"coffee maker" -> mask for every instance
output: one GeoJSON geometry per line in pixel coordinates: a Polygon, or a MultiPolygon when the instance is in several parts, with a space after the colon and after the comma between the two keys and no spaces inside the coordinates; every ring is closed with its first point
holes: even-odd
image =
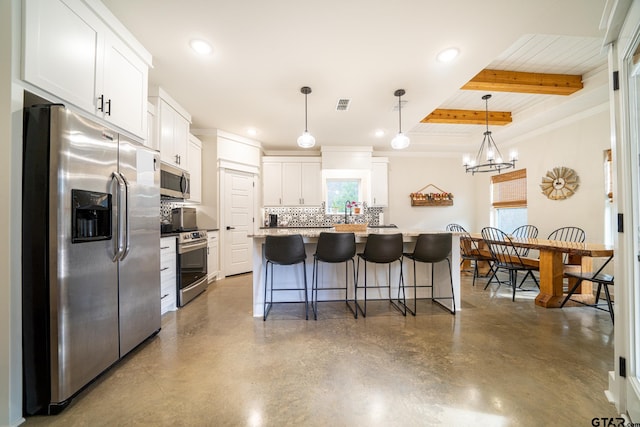
{"type": "Polygon", "coordinates": [[[278,216],[275,214],[269,214],[269,227],[277,227],[278,225],[278,216]]]}

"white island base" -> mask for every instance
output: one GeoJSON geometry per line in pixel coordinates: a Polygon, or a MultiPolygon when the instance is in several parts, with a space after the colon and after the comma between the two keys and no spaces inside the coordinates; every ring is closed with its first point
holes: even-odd
{"type": "MultiPolygon", "coordinates": [[[[253,317],[263,317],[265,268],[264,243],[266,235],[302,234],[307,256],[306,271],[308,290],[308,300],[311,301],[313,258],[316,248],[317,238],[320,232],[335,232],[330,228],[302,229],[262,229],[252,236],[253,243],[253,317]]],[[[460,262],[459,237],[455,232],[452,236],[452,252],[450,256],[454,298],[451,298],[451,287],[447,270],[448,266],[445,261],[435,265],[433,290],[436,300],[451,311],[455,305],[455,312],[461,311],[460,296],[460,262]]],[[[304,302],[303,286],[304,282],[302,263],[291,266],[274,265],[274,288],[293,288],[300,287],[300,291],[281,291],[274,293],[274,302],[304,302]]],[[[332,287],[343,286],[345,279],[345,264],[320,263],[318,274],[319,291],[318,301],[335,301],[344,300],[344,291],[322,290],[323,287],[332,287]]],[[[370,229],[366,232],[356,232],[357,253],[363,252],[368,234],[386,234],[403,233],[404,252],[412,252],[418,234],[430,232],[406,231],[395,229],[370,229]]],[[[388,280],[388,266],[367,263],[367,280],[369,286],[387,285],[388,280]]],[[[405,259],[403,265],[403,272],[407,304],[411,307],[413,303],[413,261],[405,259]]],[[[416,273],[418,286],[431,283],[431,268],[429,264],[416,262],[416,273]]],[[[393,262],[391,269],[391,286],[392,298],[397,299],[398,292],[399,262],[393,262]]],[[[369,288],[367,292],[367,300],[388,300],[389,296],[386,288],[369,288]]],[[[360,261],[358,302],[364,300],[364,261],[360,261]]],[[[351,263],[349,263],[347,299],[354,300],[354,287],[351,263]]],[[[431,288],[417,288],[417,298],[431,298],[431,288]]],[[[357,254],[354,259],[357,267],[358,259],[357,254]]]]}

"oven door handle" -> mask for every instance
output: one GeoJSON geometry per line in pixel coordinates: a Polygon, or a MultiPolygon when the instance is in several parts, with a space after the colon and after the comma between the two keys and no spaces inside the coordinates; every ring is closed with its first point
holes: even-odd
{"type": "Polygon", "coordinates": [[[178,245],[178,248],[177,253],[180,254],[184,254],[184,253],[200,249],[204,249],[207,248],[207,240],[202,240],[204,241],[200,241],[191,243],[183,243],[178,245]]]}

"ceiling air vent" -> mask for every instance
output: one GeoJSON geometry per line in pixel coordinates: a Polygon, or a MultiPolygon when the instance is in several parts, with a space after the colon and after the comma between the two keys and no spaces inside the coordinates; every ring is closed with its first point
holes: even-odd
{"type": "Polygon", "coordinates": [[[347,111],[349,107],[351,99],[342,98],[340,100],[339,98],[336,107],[336,111],[347,111]]]}

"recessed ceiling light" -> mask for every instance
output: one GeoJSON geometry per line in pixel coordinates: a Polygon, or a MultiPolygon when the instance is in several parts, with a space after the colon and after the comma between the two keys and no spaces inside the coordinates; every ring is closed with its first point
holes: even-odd
{"type": "Polygon", "coordinates": [[[191,48],[196,52],[201,55],[207,55],[211,53],[212,52],[212,48],[210,44],[203,40],[199,39],[193,39],[190,43],[191,48]]]}
{"type": "Polygon", "coordinates": [[[252,128],[248,128],[247,130],[247,134],[251,136],[256,136],[258,132],[257,131],[256,129],[252,128]]]}
{"type": "Polygon", "coordinates": [[[437,56],[437,60],[444,63],[449,62],[456,58],[459,54],[459,50],[456,48],[449,48],[440,52],[437,56]]]}
{"type": "Polygon", "coordinates": [[[375,132],[375,136],[379,138],[383,137],[385,134],[384,130],[376,130],[375,132]]]}

